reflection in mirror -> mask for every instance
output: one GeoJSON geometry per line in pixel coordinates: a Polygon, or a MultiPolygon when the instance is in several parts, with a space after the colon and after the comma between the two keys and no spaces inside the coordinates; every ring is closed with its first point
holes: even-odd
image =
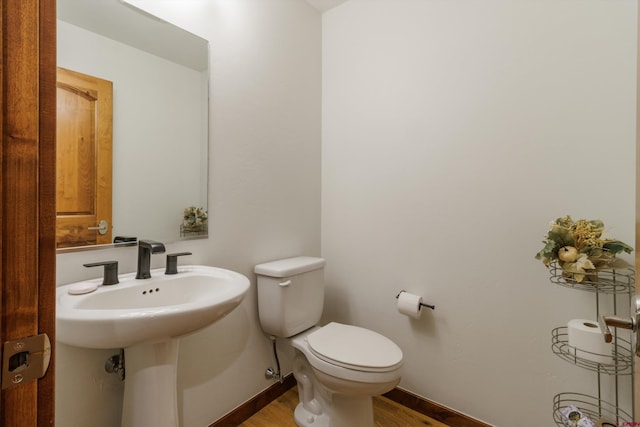
{"type": "Polygon", "coordinates": [[[56,164],[57,168],[56,191],[57,212],[56,233],[57,248],[111,243],[112,203],[112,82],[58,67],[57,74],[57,131],[56,164]]]}
{"type": "Polygon", "coordinates": [[[185,237],[206,237],[208,146],[208,45],[207,41],[117,0],[58,0],[58,36],[57,44],[58,66],[112,82],[113,88],[113,119],[112,224],[108,224],[112,236],[133,236],[169,242],[185,237]]]}

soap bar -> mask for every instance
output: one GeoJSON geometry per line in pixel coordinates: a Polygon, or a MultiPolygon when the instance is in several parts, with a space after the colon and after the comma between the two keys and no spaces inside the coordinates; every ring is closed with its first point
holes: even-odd
{"type": "Polygon", "coordinates": [[[68,293],[72,295],[80,295],[90,293],[95,291],[98,287],[98,283],[86,282],[81,282],[76,284],[75,284],[68,289],[68,293]]]}

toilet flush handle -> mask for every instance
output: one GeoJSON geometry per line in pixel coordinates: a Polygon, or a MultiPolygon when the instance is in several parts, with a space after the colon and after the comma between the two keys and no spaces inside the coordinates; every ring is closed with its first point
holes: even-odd
{"type": "Polygon", "coordinates": [[[281,282],[280,281],[279,286],[284,287],[289,287],[287,286],[291,285],[291,280],[286,280],[288,281],[281,282]]]}

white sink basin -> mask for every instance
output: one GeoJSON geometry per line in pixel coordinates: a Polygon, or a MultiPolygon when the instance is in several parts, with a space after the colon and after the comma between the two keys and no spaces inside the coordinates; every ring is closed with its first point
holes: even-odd
{"type": "Polygon", "coordinates": [[[78,347],[107,349],[124,348],[151,341],[175,337],[193,332],[209,325],[227,314],[239,305],[249,288],[249,280],[243,275],[226,269],[204,266],[180,266],[177,275],[164,275],[164,269],[151,270],[152,279],[135,279],[135,273],[120,275],[120,284],[98,287],[96,291],[81,295],[69,295],[69,290],[79,286],[101,284],[102,278],[57,287],[57,341],[78,347]]]}

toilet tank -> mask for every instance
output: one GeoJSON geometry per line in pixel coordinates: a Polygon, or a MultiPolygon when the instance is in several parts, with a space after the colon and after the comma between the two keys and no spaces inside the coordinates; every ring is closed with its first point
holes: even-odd
{"type": "Polygon", "coordinates": [[[254,271],[257,276],[258,306],[261,326],[265,333],[279,337],[290,337],[314,326],[318,323],[322,314],[324,301],[324,280],[323,269],[325,265],[325,260],[321,258],[302,256],[265,263],[255,266],[254,271]]]}

